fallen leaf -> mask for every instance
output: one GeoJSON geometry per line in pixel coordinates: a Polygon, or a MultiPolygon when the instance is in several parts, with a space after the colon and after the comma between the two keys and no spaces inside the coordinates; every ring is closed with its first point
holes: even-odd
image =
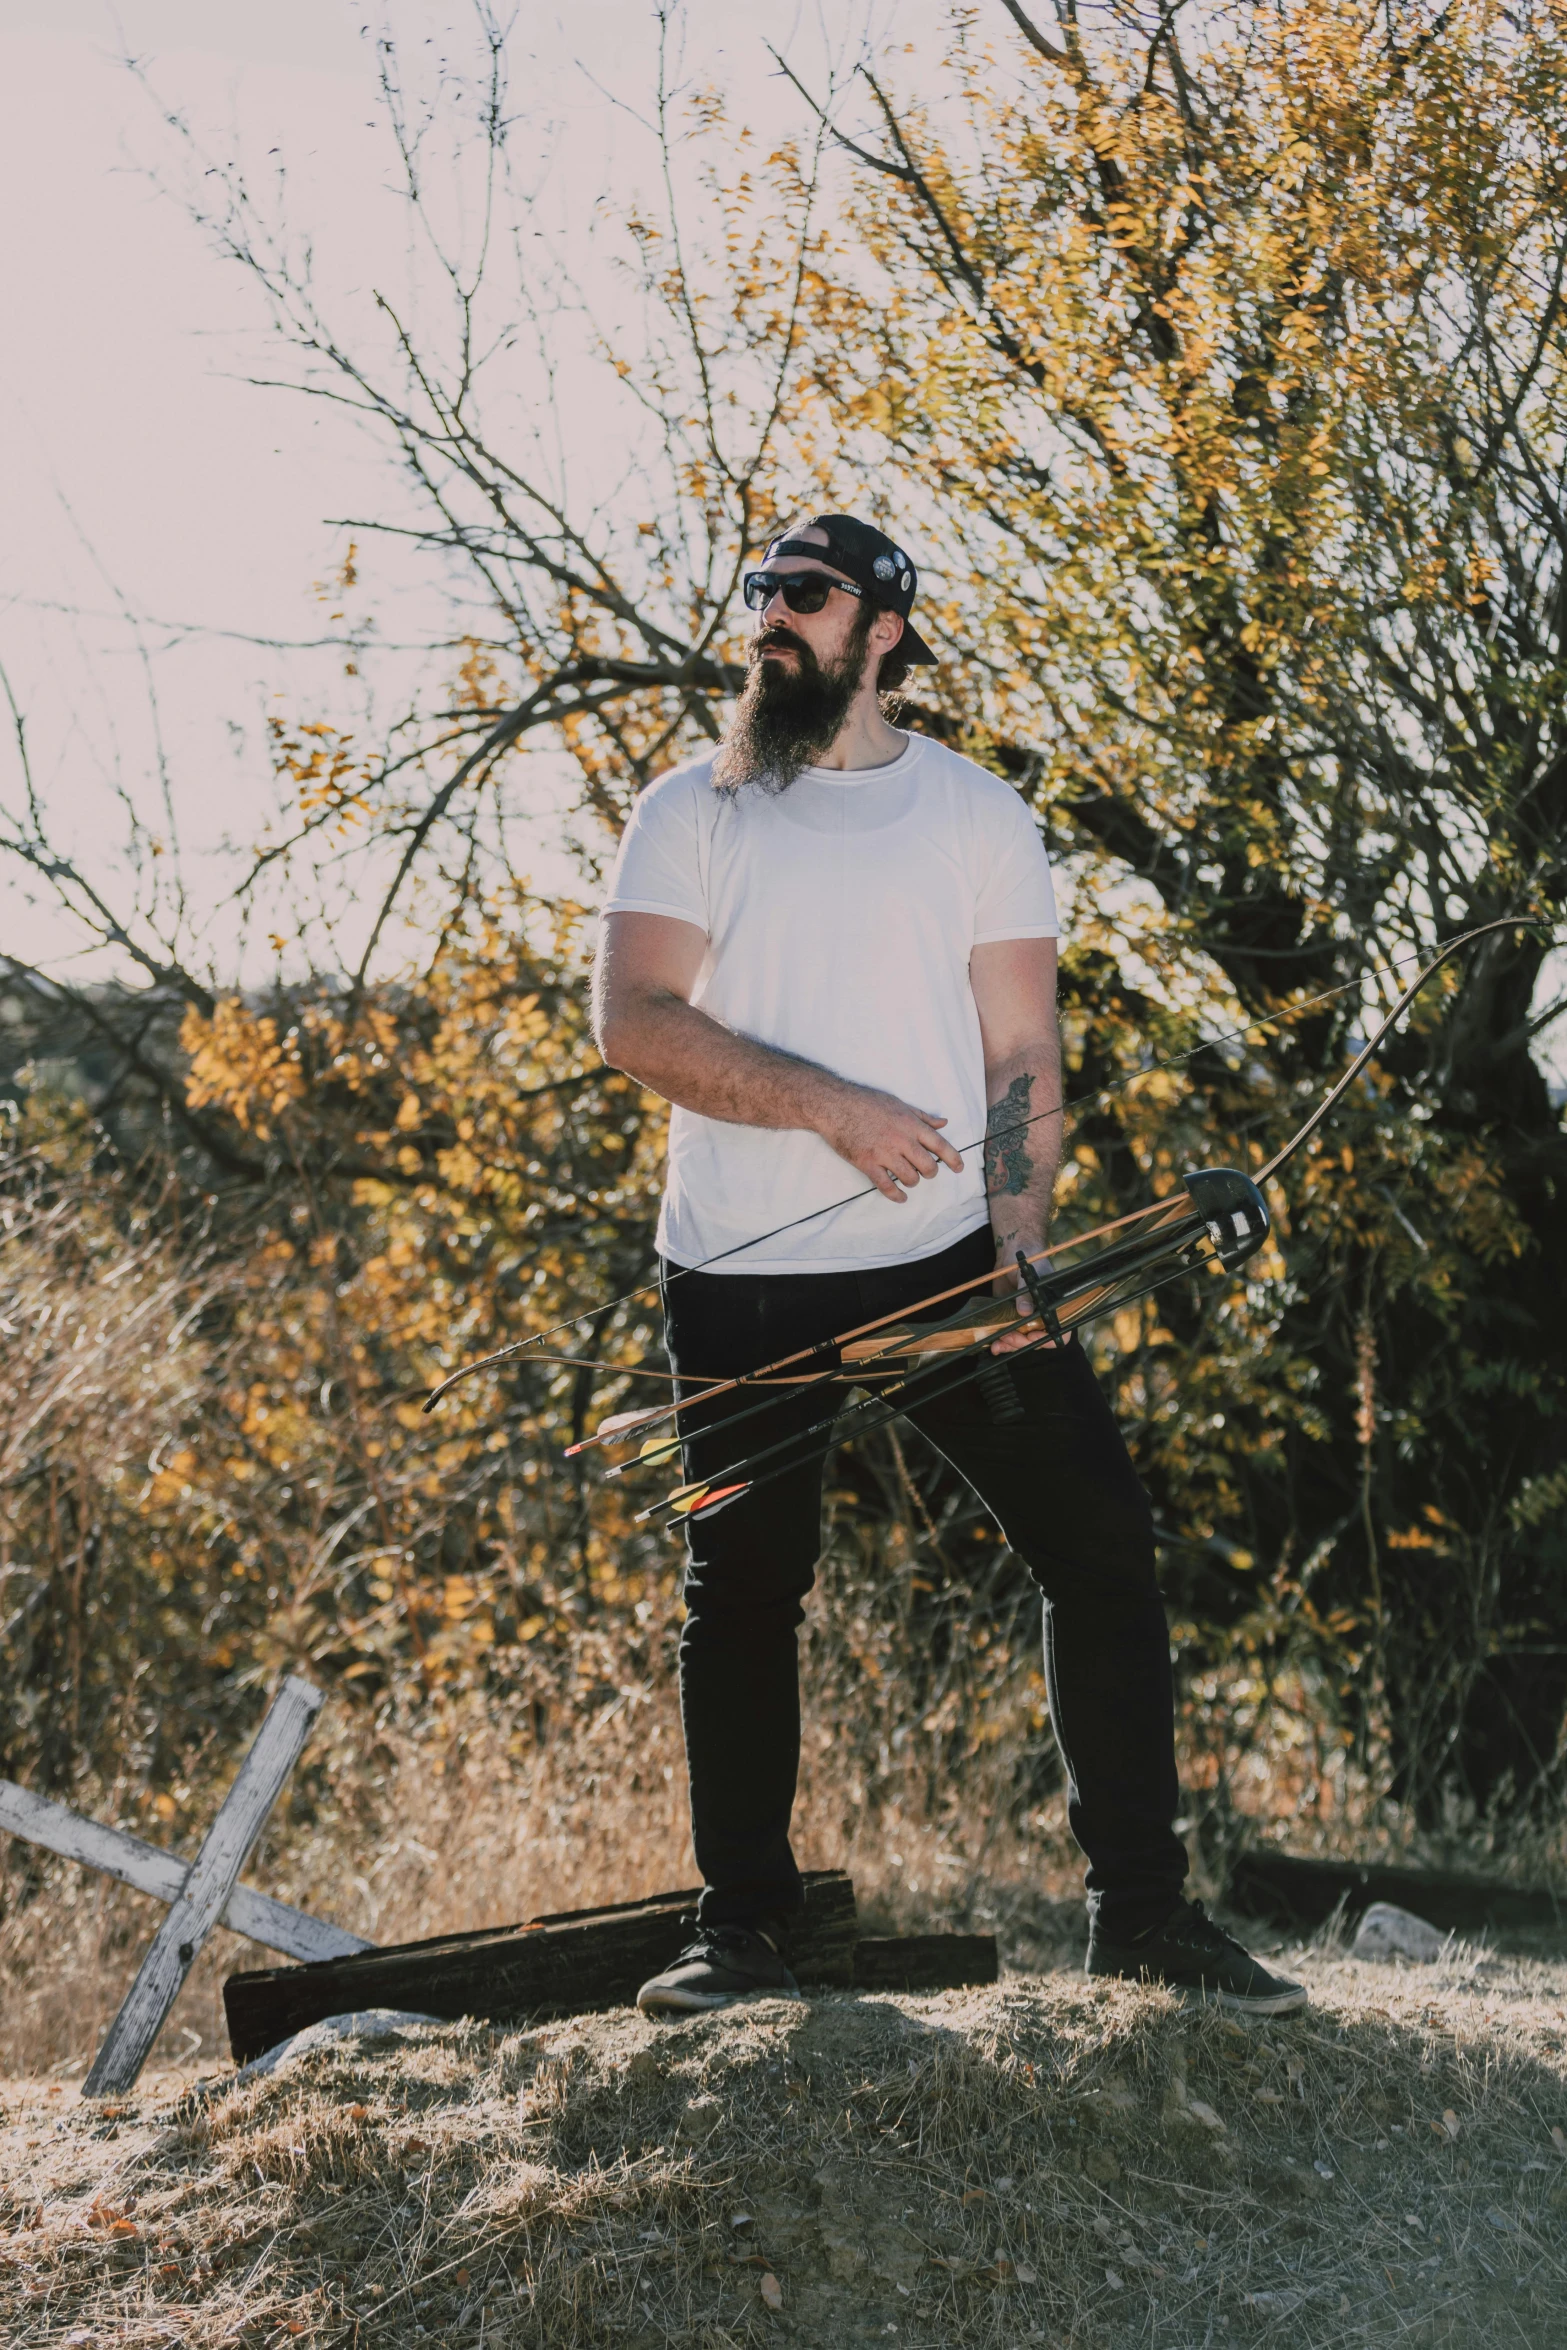
{"type": "Polygon", "coordinates": [[[471,2282],[471,2271],[465,2266],[458,2268],[455,2274],[455,2281],[459,2287],[465,2287],[471,2282]]]}
{"type": "Polygon", "coordinates": [[[1279,2091],[1269,2088],[1260,2088],[1255,2093],[1255,2098],[1257,2102],[1270,2105],[1282,2103],[1283,2099],[1279,2091]]]}
{"type": "Polygon", "coordinates": [[[969,2207],[989,2200],[988,2191],[982,2188],[975,2187],[965,2191],[961,2198],[962,2206],[969,2207]]]}
{"type": "Polygon", "coordinates": [[[1456,2142],[1460,2134],[1460,2126],[1457,2114],[1452,2108],[1443,2110],[1441,2129],[1450,2142],[1456,2142]]]}
{"type": "Polygon", "coordinates": [[[350,2121],[361,2122],[368,2118],[370,2108],[364,2105],[356,2103],[349,2106],[346,2110],[346,2116],[350,2121]]]}
{"type": "Polygon", "coordinates": [[[1031,2285],[1037,2282],[1037,2271],[1030,2266],[1023,2264],[1018,2264],[1014,2271],[1016,2279],[1021,2285],[1031,2285]]]}
{"type": "Polygon", "coordinates": [[[1124,2289],[1124,2279],[1113,2269],[1107,2268],[1105,2272],[1105,2280],[1108,2287],[1113,2291],[1119,2291],[1124,2289]]]}
{"type": "Polygon", "coordinates": [[[768,2272],[760,2279],[760,2292],[763,2302],[774,2311],[780,2310],[783,2303],[783,2292],[780,2282],[774,2273],[768,2272]]]}
{"type": "Polygon", "coordinates": [[[1187,2102],[1186,2112],[1203,2126],[1215,2132],[1224,2132],[1225,2125],[1221,2118],[1211,2106],[1199,2099],[1191,2098],[1187,2102]]]}
{"type": "Polygon", "coordinates": [[[1567,2136],[1559,2125],[1552,2125],[1550,2135],[1553,2144],[1559,2153],[1567,2157],[1567,2136]]]}

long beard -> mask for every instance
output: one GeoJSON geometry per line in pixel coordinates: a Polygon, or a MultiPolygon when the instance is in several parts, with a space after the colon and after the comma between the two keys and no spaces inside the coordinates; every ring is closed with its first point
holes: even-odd
{"type": "Polygon", "coordinates": [[[750,651],[750,671],[713,765],[712,780],[717,789],[732,794],[749,785],[771,795],[781,794],[831,747],[847,716],[864,674],[866,646],[852,641],[834,663],[821,665],[810,646],[781,626],[769,631],[750,651]],[[797,653],[793,669],[761,657],[764,644],[787,645],[797,653]]]}

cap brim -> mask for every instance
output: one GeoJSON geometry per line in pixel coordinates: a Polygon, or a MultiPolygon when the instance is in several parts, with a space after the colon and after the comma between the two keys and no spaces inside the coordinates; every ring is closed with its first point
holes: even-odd
{"type": "Polygon", "coordinates": [[[938,665],[938,656],[932,651],[909,621],[904,619],[903,633],[893,651],[893,656],[914,665],[938,665]]]}

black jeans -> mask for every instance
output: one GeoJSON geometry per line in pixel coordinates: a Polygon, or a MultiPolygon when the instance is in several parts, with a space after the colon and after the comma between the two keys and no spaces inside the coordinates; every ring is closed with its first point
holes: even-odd
{"type": "MultiPolygon", "coordinates": [[[[908,1417],[978,1492],[1044,1595],[1045,1672],[1052,1723],[1068,1776],[1070,1827],[1087,1858],[1090,1903],[1117,1938],[1159,1923],[1179,1896],[1188,1864],[1172,1824],[1178,1801],[1167,1621],[1156,1584],[1149,1504],[1080,1345],[1013,1357],[1009,1370],[1026,1417],[998,1424],[973,1380],[909,1407],[908,1417]]],[[[680,1645],[681,1702],[704,1923],[749,1923],[798,1908],[802,1893],[788,1833],[797,1780],[800,1728],[796,1635],[819,1556],[822,1454],[818,1439],[787,1472],[687,1530],[686,1617],[680,1645]]],[[[665,1272],[666,1339],[683,1392],[783,1356],[986,1270],[994,1260],[990,1232],[982,1227],[936,1257],[852,1273],[761,1275],[665,1272]]],[[[682,1415],[686,1477],[710,1476],[749,1450],[812,1424],[848,1399],[848,1384],[741,1392],[682,1415]],[[764,1392],[781,1399],[725,1435],[717,1423],[764,1392]]],[[[938,1365],[919,1380],[926,1389],[954,1375],[938,1365]]]]}

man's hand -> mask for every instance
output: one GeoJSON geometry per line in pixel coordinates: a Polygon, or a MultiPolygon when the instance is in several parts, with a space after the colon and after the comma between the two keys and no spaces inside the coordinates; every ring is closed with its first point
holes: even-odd
{"type": "Polygon", "coordinates": [[[671,1101],[699,1114],[744,1125],[815,1132],[891,1201],[903,1202],[907,1186],[936,1175],[941,1165],[962,1173],[963,1159],[941,1132],[946,1118],[727,1029],[690,1002],[708,944],[700,928],[672,917],[622,911],[604,918],[595,978],[595,1034],[605,1059],[671,1101]]]}
{"type": "Polygon", "coordinates": [[[880,1090],[844,1084],[835,1089],[817,1123],[817,1131],[836,1153],[869,1178],[887,1199],[901,1203],[908,1197],[904,1186],[935,1176],[942,1163],[959,1174],[964,1170],[961,1155],[939,1131],[948,1121],[943,1115],[915,1108],[880,1090]]]}

